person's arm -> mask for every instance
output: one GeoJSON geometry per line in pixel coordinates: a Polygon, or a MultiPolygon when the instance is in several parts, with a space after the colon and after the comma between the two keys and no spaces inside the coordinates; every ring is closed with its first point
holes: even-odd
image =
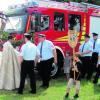
{"type": "Polygon", "coordinates": [[[75,53],[80,55],[81,57],[81,50],[82,52],[81,48],[82,50],[82,45],[80,45],[79,48],[78,52],[75,52],[75,53]]]}
{"type": "Polygon", "coordinates": [[[23,58],[24,52],[24,45],[21,47],[19,59],[20,65],[23,61],[23,58]]]}
{"type": "Polygon", "coordinates": [[[81,72],[82,67],[82,63],[80,62],[75,63],[77,64],[78,73],[79,72],[81,72]]]}
{"type": "Polygon", "coordinates": [[[100,66],[100,54],[98,57],[97,67],[96,65],[97,69],[99,64],[100,66]]]}
{"type": "Polygon", "coordinates": [[[21,64],[23,61],[23,56],[19,56],[19,63],[21,64]]]}
{"type": "Polygon", "coordinates": [[[81,52],[81,55],[87,54],[93,51],[91,50],[86,50],[88,51],[81,52]]]}
{"type": "Polygon", "coordinates": [[[57,54],[56,49],[53,49],[54,61],[55,64],[57,64],[57,54]]]}
{"type": "Polygon", "coordinates": [[[89,48],[85,51],[80,53],[82,54],[80,55],[83,55],[91,53],[93,51],[93,47],[92,43],[88,43],[88,47],[86,48],[89,48]]]}
{"type": "Polygon", "coordinates": [[[70,57],[70,67],[69,65],[70,69],[72,65],[72,57],[70,57]]]}
{"type": "Polygon", "coordinates": [[[53,53],[54,59],[54,63],[57,64],[57,54],[56,49],[53,43],[52,43],[50,40],[49,45],[53,53]]]}
{"type": "Polygon", "coordinates": [[[37,47],[36,59],[36,63],[40,62],[40,52],[38,48],[37,47]]]}

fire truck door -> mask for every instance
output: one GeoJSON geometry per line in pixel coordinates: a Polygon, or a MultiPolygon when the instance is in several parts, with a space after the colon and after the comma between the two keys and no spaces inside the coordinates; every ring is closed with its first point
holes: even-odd
{"type": "Polygon", "coordinates": [[[99,34],[100,37],[100,17],[91,16],[90,19],[90,36],[92,36],[91,32],[92,34],[94,32],[99,34]]]}

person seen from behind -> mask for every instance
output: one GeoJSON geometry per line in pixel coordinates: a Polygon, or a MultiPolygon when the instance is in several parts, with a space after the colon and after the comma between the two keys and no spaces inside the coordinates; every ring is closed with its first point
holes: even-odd
{"type": "Polygon", "coordinates": [[[30,88],[31,88],[30,92],[31,94],[35,94],[36,92],[36,83],[34,71],[35,61],[36,58],[39,54],[39,52],[35,44],[31,42],[31,35],[29,33],[25,33],[24,35],[25,43],[26,44],[22,45],[21,50],[20,63],[21,61],[21,71],[20,76],[21,76],[19,89],[18,90],[18,94],[23,94],[24,84],[25,84],[25,80],[28,74],[30,81],[30,88]]]}

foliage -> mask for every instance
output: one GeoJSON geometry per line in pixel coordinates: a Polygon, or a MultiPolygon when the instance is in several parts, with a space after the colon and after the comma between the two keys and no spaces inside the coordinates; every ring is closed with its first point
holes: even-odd
{"type": "Polygon", "coordinates": [[[0,39],[4,40],[3,41],[7,40],[9,33],[7,32],[0,32],[0,39]]]}
{"type": "Polygon", "coordinates": [[[23,42],[23,40],[14,40],[13,45],[15,47],[21,46],[21,45],[23,42]]]}
{"type": "Polygon", "coordinates": [[[98,5],[100,5],[100,0],[99,0],[95,3],[98,5]]]}
{"type": "MultiPolygon", "coordinates": [[[[9,33],[7,32],[1,32],[0,34],[0,38],[3,42],[7,41],[9,33]]],[[[14,47],[19,46],[23,43],[23,40],[14,40],[13,45],[14,47]]]]}
{"type": "MultiPolygon", "coordinates": [[[[75,91],[75,89],[73,88],[71,89],[70,94],[69,98],[68,99],[66,99],[64,97],[66,90],[66,78],[64,78],[64,75],[63,77],[56,79],[51,80],[50,85],[51,86],[47,89],[43,89],[39,87],[41,83],[38,79],[37,84],[37,94],[33,95],[28,93],[30,92],[28,92],[29,90],[29,85],[26,85],[25,90],[23,95],[19,95],[15,92],[17,91],[7,91],[1,90],[0,93],[0,100],[71,100],[73,99],[69,99],[70,98],[74,95],[75,91]]],[[[89,81],[83,80],[81,82],[81,88],[79,96],[81,96],[77,99],[75,100],[100,100],[100,87],[96,85],[93,85],[93,83],[89,81]]]]}

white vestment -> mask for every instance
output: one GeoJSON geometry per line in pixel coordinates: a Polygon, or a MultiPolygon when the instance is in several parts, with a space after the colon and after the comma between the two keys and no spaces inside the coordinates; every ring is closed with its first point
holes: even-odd
{"type": "Polygon", "coordinates": [[[18,88],[19,88],[20,80],[20,64],[19,64],[17,55],[14,48],[13,47],[9,41],[8,41],[3,45],[2,60],[1,58],[0,73],[0,89],[12,90],[18,88]]]}

